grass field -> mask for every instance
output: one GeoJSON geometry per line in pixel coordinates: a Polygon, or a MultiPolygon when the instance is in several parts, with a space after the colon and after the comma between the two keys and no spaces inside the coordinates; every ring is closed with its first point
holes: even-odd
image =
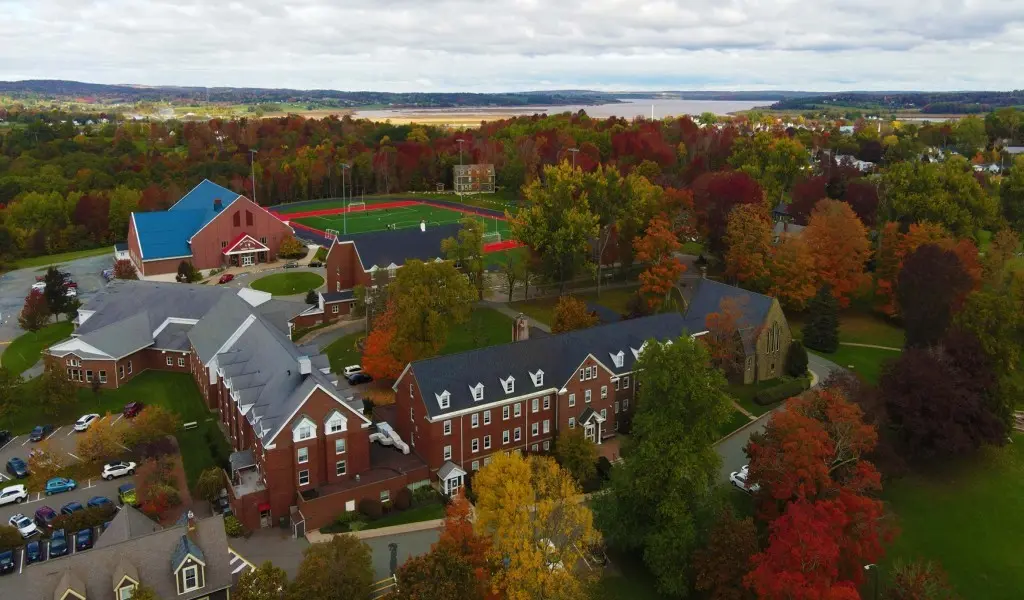
{"type": "Polygon", "coordinates": [[[777,404],[765,406],[760,405],[754,402],[754,396],[760,391],[777,385],[782,383],[782,379],[773,379],[749,384],[730,384],[725,388],[725,392],[732,397],[745,409],[754,415],[759,416],[775,408],[777,404]]]}
{"type": "Polygon", "coordinates": [[[368,204],[366,209],[343,214],[300,217],[294,220],[297,223],[322,230],[332,229],[350,234],[357,234],[388,230],[389,228],[404,229],[418,227],[422,221],[429,227],[457,223],[468,215],[479,219],[485,226],[485,231],[490,233],[497,232],[502,234],[502,239],[508,239],[509,230],[508,223],[503,220],[476,215],[470,215],[457,210],[422,204],[409,206],[374,209],[368,204]]]}
{"type": "Polygon", "coordinates": [[[253,289],[270,293],[275,296],[302,294],[310,290],[319,288],[324,282],[323,277],[315,273],[306,271],[296,271],[294,272],[287,272],[270,275],[256,280],[250,284],[253,289]]]}
{"type": "MultiPolygon", "coordinates": [[[[905,341],[905,335],[903,330],[885,319],[876,315],[851,310],[840,313],[840,342],[867,344],[899,348],[903,348],[905,341]]],[[[800,314],[792,314],[787,317],[794,334],[801,332],[805,323],[806,315],[800,314]]]]}
{"type": "Polygon", "coordinates": [[[36,332],[27,332],[14,340],[7,346],[0,358],[0,363],[12,373],[19,374],[32,366],[39,360],[44,349],[70,336],[74,327],[71,321],[64,321],[50,324],[36,332]]]}
{"type": "Polygon", "coordinates": [[[718,428],[719,435],[723,437],[729,434],[752,421],[749,418],[741,412],[733,408],[730,414],[730,418],[718,428]]]}
{"type": "Polygon", "coordinates": [[[939,562],[948,573],[952,584],[965,600],[1007,600],[1020,598],[1024,585],[1024,572],[1020,556],[1021,541],[1024,537],[1024,435],[1016,434],[1012,443],[1001,449],[990,449],[952,464],[946,463],[936,472],[905,477],[887,485],[882,497],[896,515],[900,534],[889,549],[882,573],[886,577],[896,559],[926,558],[939,562]]]}
{"type": "MultiPolygon", "coordinates": [[[[603,289],[599,297],[595,291],[573,295],[589,303],[603,306],[621,314],[628,312],[627,305],[638,289],[638,285],[631,285],[620,287],[603,289]]],[[[512,308],[521,311],[533,319],[550,326],[554,323],[554,310],[558,300],[557,296],[512,302],[512,308]]]]}
{"type": "Polygon", "coordinates": [[[835,353],[829,354],[818,352],[814,353],[843,367],[848,368],[859,375],[872,384],[877,384],[885,362],[899,357],[900,352],[896,351],[852,346],[840,346],[835,353]]]}
{"type": "Polygon", "coordinates": [[[12,267],[16,269],[38,267],[45,267],[73,260],[108,254],[113,254],[113,250],[111,246],[104,246],[99,248],[41,256],[17,259],[14,262],[12,267]]]}

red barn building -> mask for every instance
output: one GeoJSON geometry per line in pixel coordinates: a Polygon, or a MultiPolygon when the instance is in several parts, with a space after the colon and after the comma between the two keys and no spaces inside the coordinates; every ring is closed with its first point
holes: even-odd
{"type": "Polygon", "coordinates": [[[181,260],[189,260],[199,271],[228,266],[243,266],[276,260],[280,241],[293,233],[289,227],[272,214],[247,198],[205,179],[166,211],[132,213],[128,238],[129,254],[140,275],[144,277],[175,273],[181,260]]]}

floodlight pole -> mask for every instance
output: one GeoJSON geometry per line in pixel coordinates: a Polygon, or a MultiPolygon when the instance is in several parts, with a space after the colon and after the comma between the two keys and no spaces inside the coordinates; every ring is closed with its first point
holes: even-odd
{"type": "Polygon", "coordinates": [[[465,141],[466,140],[459,138],[461,139],[456,139],[456,141],[459,145],[460,166],[464,165],[463,164],[462,145],[465,141]]]}
{"type": "Polygon", "coordinates": [[[252,192],[252,201],[257,204],[256,189],[255,179],[254,160],[255,155],[259,151],[251,149],[249,150],[251,162],[252,192]]]}
{"type": "Polygon", "coordinates": [[[579,149],[577,148],[568,148],[567,151],[571,153],[572,157],[572,167],[574,171],[575,169],[575,161],[576,155],[579,151],[579,149]]]}
{"type": "Polygon", "coordinates": [[[347,235],[347,220],[348,204],[345,198],[345,193],[346,189],[345,184],[345,172],[352,167],[347,163],[341,163],[342,171],[342,175],[343,209],[344,207],[343,216],[343,234],[347,235]]]}

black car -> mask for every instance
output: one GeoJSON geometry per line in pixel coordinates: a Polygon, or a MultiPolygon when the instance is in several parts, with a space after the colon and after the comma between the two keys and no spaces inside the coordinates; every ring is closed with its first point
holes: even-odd
{"type": "Polygon", "coordinates": [[[8,430],[0,430],[0,447],[2,447],[8,443],[12,438],[12,436],[8,430]]]}
{"type": "Polygon", "coordinates": [[[317,260],[313,260],[307,265],[310,267],[320,267],[324,264],[321,261],[317,260]]]}
{"type": "Polygon", "coordinates": [[[40,541],[35,540],[28,543],[25,548],[25,564],[29,564],[41,561],[42,559],[42,545],[40,541]]]}
{"type": "Polygon", "coordinates": [[[75,545],[76,551],[80,551],[92,548],[93,546],[93,531],[90,527],[77,532],[76,537],[76,543],[75,545]]]}
{"type": "Polygon", "coordinates": [[[0,575],[8,574],[14,571],[16,566],[14,556],[14,550],[9,550],[4,552],[0,552],[0,575]]]}
{"type": "Polygon", "coordinates": [[[282,267],[286,269],[294,268],[298,268],[300,266],[297,261],[292,261],[287,263],[282,267]]]}
{"type": "Polygon", "coordinates": [[[358,372],[352,374],[347,377],[347,380],[350,385],[358,385],[368,383],[373,381],[373,377],[364,372],[358,372]]]}
{"type": "Polygon", "coordinates": [[[64,529],[53,531],[50,542],[49,551],[49,556],[52,558],[67,555],[69,550],[64,529]]]}
{"type": "Polygon", "coordinates": [[[29,474],[26,462],[19,457],[13,457],[6,462],[6,471],[14,477],[19,479],[28,477],[29,474]]]}
{"type": "Polygon", "coordinates": [[[48,506],[42,506],[34,512],[34,519],[38,527],[41,529],[47,530],[51,528],[54,520],[58,517],[58,513],[52,508],[48,506]]]}
{"type": "Polygon", "coordinates": [[[54,429],[52,425],[41,425],[34,428],[31,432],[29,438],[30,442],[39,442],[46,438],[54,429]]]}

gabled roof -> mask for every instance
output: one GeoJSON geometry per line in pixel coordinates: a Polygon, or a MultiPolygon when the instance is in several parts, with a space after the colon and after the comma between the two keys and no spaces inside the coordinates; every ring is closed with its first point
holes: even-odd
{"type": "Polygon", "coordinates": [[[149,315],[143,311],[128,317],[122,321],[113,323],[79,336],[81,341],[102,350],[114,358],[122,357],[153,344],[153,338],[149,315]]]}
{"type": "Polygon", "coordinates": [[[170,563],[171,571],[175,572],[180,568],[182,564],[189,556],[205,564],[206,560],[204,553],[192,540],[187,534],[182,534],[170,557],[170,563]]]}
{"type": "Polygon", "coordinates": [[[433,418],[514,397],[527,396],[533,393],[553,393],[575,374],[577,368],[591,355],[615,374],[631,373],[637,353],[648,339],[666,340],[704,331],[703,319],[694,323],[676,312],[622,321],[567,333],[482,348],[466,352],[431,358],[411,363],[408,368],[415,374],[428,414],[433,418]],[[479,383],[485,384],[484,399],[478,402],[473,399],[470,389],[479,383]],[[506,393],[501,381],[510,375],[516,379],[512,393],[506,393]],[[449,407],[443,410],[434,397],[449,391],[449,407]],[[623,351],[623,365],[617,368],[609,356],[623,351]],[[534,385],[531,373],[544,371],[543,382],[540,386],[534,385]]]}
{"type": "Polygon", "coordinates": [[[86,589],[85,585],[81,579],[69,569],[64,571],[53,594],[53,600],[66,600],[69,596],[82,599],[86,599],[86,589]]]}
{"type": "Polygon", "coordinates": [[[132,215],[141,248],[143,260],[150,260],[185,257],[192,254],[189,242],[193,235],[211,221],[222,211],[241,196],[237,193],[207,180],[204,180],[166,211],[144,212],[136,212],[132,215]],[[216,209],[215,200],[220,200],[220,207],[216,209]]]}
{"type": "Polygon", "coordinates": [[[687,320],[704,324],[708,314],[719,312],[722,301],[728,298],[735,299],[738,307],[742,314],[738,324],[741,329],[747,327],[755,327],[763,324],[773,303],[773,298],[754,292],[705,278],[693,283],[694,289],[688,304],[686,314],[687,320]]]}
{"type": "Polygon", "coordinates": [[[199,319],[209,311],[222,296],[238,292],[229,288],[205,285],[135,280],[114,280],[86,302],[86,308],[93,313],[74,333],[80,337],[113,323],[117,323],[144,311],[149,317],[150,332],[154,331],[169,318],[199,319]]]}
{"type": "Polygon", "coordinates": [[[420,231],[419,226],[395,231],[380,231],[339,237],[335,243],[354,242],[357,253],[364,270],[369,270],[373,267],[385,268],[392,264],[400,266],[414,258],[425,262],[443,257],[441,250],[441,240],[450,237],[456,237],[462,225],[456,223],[443,225],[427,225],[426,231],[420,231]]]}
{"type": "Polygon", "coordinates": [[[119,511],[100,535],[95,544],[94,548],[103,548],[122,543],[131,539],[152,533],[161,529],[160,525],[138,510],[126,504],[119,511]]]}

